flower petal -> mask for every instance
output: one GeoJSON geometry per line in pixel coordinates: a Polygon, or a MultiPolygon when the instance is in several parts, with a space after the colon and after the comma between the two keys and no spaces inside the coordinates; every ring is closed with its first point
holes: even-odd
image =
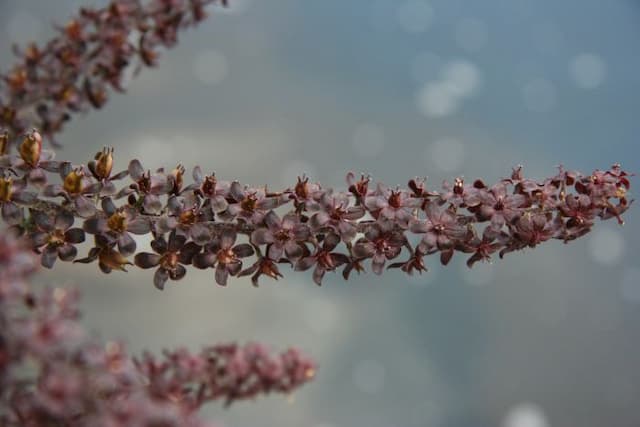
{"type": "Polygon", "coordinates": [[[246,243],[242,244],[236,245],[232,250],[237,257],[242,258],[250,256],[254,254],[254,250],[252,246],[246,243]]]}
{"type": "Polygon", "coordinates": [[[126,257],[134,253],[136,249],[136,243],[129,233],[125,231],[120,234],[117,241],[118,248],[121,254],[126,257]]]}
{"type": "Polygon", "coordinates": [[[63,261],[70,261],[74,259],[76,257],[77,253],[77,249],[71,244],[64,244],[58,248],[58,252],[59,258],[63,261]]]}
{"type": "Polygon", "coordinates": [[[70,213],[66,211],[62,211],[56,215],[55,220],[55,227],[60,230],[66,230],[72,226],[74,222],[74,216],[70,213]]]}
{"type": "Polygon", "coordinates": [[[202,253],[198,253],[193,256],[192,261],[193,266],[200,269],[205,269],[210,267],[214,265],[216,260],[216,254],[209,252],[204,252],[202,253]]]}
{"type": "Polygon", "coordinates": [[[224,265],[220,264],[217,265],[215,272],[215,281],[221,286],[226,286],[229,273],[228,272],[224,265]]]}
{"type": "Polygon", "coordinates": [[[161,256],[157,254],[142,252],[135,255],[134,260],[135,265],[141,268],[146,269],[156,266],[160,263],[161,256]]]}
{"type": "Polygon", "coordinates": [[[182,279],[186,274],[186,268],[182,265],[178,264],[175,269],[169,272],[169,276],[172,280],[176,281],[182,279]]]}
{"type": "Polygon", "coordinates": [[[258,228],[252,232],[251,236],[251,240],[254,244],[259,245],[267,244],[272,243],[276,240],[275,239],[271,231],[265,228],[258,228]]]}
{"type": "Polygon", "coordinates": [[[230,229],[226,229],[222,231],[220,238],[220,245],[222,249],[228,249],[232,247],[235,242],[236,238],[236,233],[234,230],[230,229]]]}
{"type": "Polygon", "coordinates": [[[164,289],[165,284],[169,277],[169,274],[166,269],[162,268],[158,268],[155,272],[154,274],[154,278],[153,279],[154,285],[157,289],[162,290],[164,289]]]}
{"type": "Polygon", "coordinates": [[[128,172],[132,179],[137,181],[138,180],[143,176],[144,172],[144,170],[139,160],[135,159],[134,159],[130,161],[128,168],[128,172]]]}
{"type": "Polygon", "coordinates": [[[94,204],[88,199],[84,196],[80,195],[75,198],[75,206],[77,214],[81,217],[88,217],[94,215],[96,212],[96,208],[94,204]]]}
{"type": "Polygon", "coordinates": [[[136,218],[128,223],[127,227],[127,231],[137,235],[143,235],[149,233],[151,229],[151,225],[149,220],[145,218],[136,218]]]}
{"type": "Polygon", "coordinates": [[[85,238],[85,231],[80,228],[70,228],[65,232],[64,237],[66,242],[76,244],[84,242],[85,238]]]}
{"type": "Polygon", "coordinates": [[[160,199],[155,195],[151,194],[146,194],[148,195],[144,195],[143,205],[144,209],[147,213],[155,214],[159,212],[162,208],[162,203],[160,199]]]}
{"type": "Polygon", "coordinates": [[[11,202],[2,202],[1,214],[2,218],[6,223],[10,225],[14,225],[18,224],[22,222],[23,216],[23,208],[18,206],[11,202]]]}
{"type": "Polygon", "coordinates": [[[52,245],[47,245],[44,249],[41,258],[41,265],[46,268],[52,268],[58,256],[58,252],[56,247],[52,245]]]}
{"type": "Polygon", "coordinates": [[[170,252],[176,252],[180,250],[184,245],[187,239],[184,235],[177,234],[174,230],[169,236],[169,238],[167,250],[170,252]]]}

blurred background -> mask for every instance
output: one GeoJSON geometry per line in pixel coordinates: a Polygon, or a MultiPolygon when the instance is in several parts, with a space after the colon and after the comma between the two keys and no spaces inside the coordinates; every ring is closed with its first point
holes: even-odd
{"type": "MultiPolygon", "coordinates": [[[[86,163],[101,146],[115,146],[119,171],[135,156],[148,168],[198,165],[224,179],[281,188],[293,185],[302,172],[326,185],[343,188],[346,171],[366,172],[388,185],[404,184],[414,176],[428,176],[431,186],[460,175],[492,182],[510,174],[513,165],[523,164],[526,175],[541,178],[554,174],[559,164],[588,173],[620,161],[626,170],[639,172],[640,92],[640,4],[632,0],[490,0],[479,2],[456,0],[265,1],[230,0],[230,9],[217,11],[198,28],[182,34],[177,49],[164,53],[158,69],[144,71],[129,87],[127,96],[115,95],[102,111],[75,118],[59,138],[66,146],[57,156],[78,163],[86,163]]],[[[569,245],[553,242],[468,270],[459,256],[445,269],[429,258],[430,272],[410,279],[395,270],[380,277],[367,273],[345,283],[339,275],[328,275],[322,288],[315,287],[309,275],[285,270],[285,279],[253,288],[248,280],[232,280],[228,289],[215,286],[212,272],[191,271],[183,281],[170,283],[164,293],[153,289],[149,270],[101,275],[95,266],[57,264],[54,272],[40,274],[39,282],[79,285],[84,295],[85,325],[99,337],[123,339],[135,352],[184,344],[192,348],[223,340],[261,340],[276,349],[295,344],[320,362],[317,379],[290,398],[275,396],[234,404],[228,411],[212,404],[205,413],[223,426],[394,427],[562,427],[639,426],[640,422],[640,268],[638,262],[640,215],[636,206],[627,213],[624,228],[611,221],[599,223],[591,234],[569,245]]],[[[53,34],[51,23],[63,23],[82,4],[104,5],[105,1],[0,0],[0,50],[3,71],[11,65],[10,42],[44,41],[53,34]]]]}

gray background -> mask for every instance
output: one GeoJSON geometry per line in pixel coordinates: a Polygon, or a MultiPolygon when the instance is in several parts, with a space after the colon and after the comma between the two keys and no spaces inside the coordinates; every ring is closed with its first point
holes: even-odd
{"type": "MultiPolygon", "coordinates": [[[[347,170],[364,171],[390,185],[405,184],[409,177],[427,175],[432,185],[459,175],[492,181],[510,173],[512,165],[525,164],[525,172],[539,179],[554,173],[558,163],[587,172],[619,162],[637,173],[640,97],[640,7],[636,1],[495,0],[469,3],[460,0],[358,1],[231,0],[232,9],[215,14],[198,29],[182,34],[178,49],[163,53],[160,68],[143,72],[129,87],[129,96],[115,95],[103,111],[74,119],[60,139],[66,144],[59,157],[79,163],[87,161],[102,145],[115,146],[118,171],[134,156],[150,167],[199,164],[223,178],[281,188],[293,184],[297,174],[306,173],[324,184],[343,188],[347,170]]],[[[59,263],[53,273],[40,275],[39,281],[81,286],[86,326],[104,338],[121,338],[135,351],[185,344],[194,349],[203,344],[231,339],[264,341],[277,349],[294,343],[319,360],[318,379],[291,397],[273,396],[232,406],[229,411],[212,404],[205,413],[225,426],[394,427],[430,426],[457,427],[639,426],[640,360],[640,269],[637,262],[640,215],[634,206],[623,229],[613,221],[598,224],[594,232],[569,246],[556,241],[468,271],[461,256],[445,269],[430,259],[431,272],[412,280],[395,271],[380,277],[368,274],[346,283],[330,274],[322,288],[315,287],[308,274],[286,273],[286,279],[252,288],[248,280],[233,280],[225,290],[213,284],[212,272],[190,271],[186,278],[160,293],[151,286],[151,272],[100,275],[95,267],[59,263]]],[[[9,41],[44,40],[52,34],[50,23],[66,21],[80,1],[0,0],[2,70],[10,65],[9,41]]]]}

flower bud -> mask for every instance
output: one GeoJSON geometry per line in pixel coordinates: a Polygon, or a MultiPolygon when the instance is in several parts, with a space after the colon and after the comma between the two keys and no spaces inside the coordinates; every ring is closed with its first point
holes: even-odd
{"type": "Polygon", "coordinates": [[[83,189],[83,184],[84,174],[81,168],[78,168],[73,170],[67,174],[64,180],[63,186],[65,191],[70,194],[75,195],[80,194],[83,189]]]}
{"type": "Polygon", "coordinates": [[[185,170],[184,166],[180,164],[178,164],[175,169],[172,170],[171,175],[174,179],[174,183],[173,192],[177,194],[180,190],[182,188],[183,182],[183,177],[185,170]]]}
{"type": "Polygon", "coordinates": [[[0,178],[0,201],[2,201],[7,202],[11,200],[12,192],[12,180],[11,178],[3,177],[4,178],[0,178]]]}
{"type": "Polygon", "coordinates": [[[296,195],[297,196],[302,199],[305,199],[309,197],[308,180],[310,180],[306,177],[300,178],[302,177],[298,177],[298,181],[296,185],[295,186],[294,191],[296,195]]]}
{"type": "Polygon", "coordinates": [[[4,131],[1,135],[0,133],[0,156],[7,154],[9,150],[9,141],[8,132],[4,131]]]}
{"type": "Polygon", "coordinates": [[[36,129],[32,129],[32,132],[27,133],[23,141],[19,147],[19,152],[21,157],[28,165],[32,167],[36,167],[40,159],[42,148],[42,137],[36,129]]]}
{"type": "Polygon", "coordinates": [[[102,151],[95,154],[94,160],[89,163],[89,168],[93,174],[97,179],[101,180],[109,178],[112,170],[113,164],[113,153],[114,149],[105,147],[102,151]]]}
{"type": "Polygon", "coordinates": [[[104,265],[114,270],[126,271],[125,266],[128,265],[134,265],[126,259],[123,255],[116,251],[110,248],[103,248],[99,254],[99,262],[104,265]]]}

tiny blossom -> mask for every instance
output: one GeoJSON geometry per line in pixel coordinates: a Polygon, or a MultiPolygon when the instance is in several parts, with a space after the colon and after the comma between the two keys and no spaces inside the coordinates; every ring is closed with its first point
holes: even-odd
{"type": "Polygon", "coordinates": [[[116,243],[121,254],[125,256],[133,254],[136,249],[136,243],[130,233],[141,235],[149,233],[151,229],[151,224],[148,219],[137,215],[135,211],[132,207],[128,206],[117,208],[111,199],[107,197],[102,200],[102,212],[104,216],[95,216],[84,221],[83,228],[87,233],[94,234],[99,234],[104,237],[108,244],[116,243]]]}
{"type": "Polygon", "coordinates": [[[194,183],[192,187],[197,195],[205,199],[205,203],[202,208],[210,209],[214,214],[218,214],[226,210],[228,206],[227,198],[229,193],[230,183],[226,181],[218,181],[214,174],[203,176],[200,167],[196,166],[193,170],[193,175],[194,183]]]}
{"type": "Polygon", "coordinates": [[[410,193],[404,190],[397,189],[395,190],[390,190],[379,183],[375,192],[365,199],[365,205],[372,215],[382,223],[387,222],[395,223],[403,228],[407,228],[411,219],[413,218],[412,209],[420,206],[420,200],[412,197],[410,193]]]}
{"type": "Polygon", "coordinates": [[[182,279],[186,273],[186,269],[183,264],[189,263],[193,255],[191,250],[191,246],[185,247],[186,237],[178,234],[174,232],[170,233],[168,241],[162,237],[158,237],[150,243],[156,254],[143,252],[137,254],[134,259],[135,265],[145,269],[158,266],[154,276],[154,284],[158,289],[162,290],[167,280],[170,279],[176,281],[182,279]]]}
{"type": "Polygon", "coordinates": [[[382,274],[386,260],[391,260],[397,257],[406,243],[406,239],[402,232],[396,231],[383,231],[381,227],[376,225],[369,228],[364,237],[357,240],[353,248],[353,253],[356,258],[361,259],[372,258],[372,271],[376,274],[382,274]]]}
{"type": "Polygon", "coordinates": [[[43,194],[48,197],[55,197],[62,196],[68,201],[72,202],[78,215],[82,217],[88,217],[96,213],[96,209],[94,204],[87,196],[94,195],[97,189],[89,177],[89,172],[84,166],[72,167],[71,163],[67,162],[63,162],[60,167],[59,174],[63,181],[63,185],[55,184],[48,185],[43,189],[43,194]]]}
{"type": "Polygon", "coordinates": [[[488,189],[481,189],[478,195],[481,201],[478,212],[482,220],[490,220],[495,227],[500,227],[516,218],[519,213],[519,209],[525,202],[525,197],[520,194],[507,195],[507,183],[501,182],[488,189]]]}
{"type": "Polygon", "coordinates": [[[136,158],[129,163],[128,170],[129,175],[134,182],[128,188],[124,188],[117,193],[115,197],[119,198],[136,193],[140,197],[136,200],[134,197],[134,202],[144,213],[154,214],[158,213],[162,208],[162,200],[157,196],[168,194],[174,186],[172,179],[168,178],[164,173],[158,172],[152,175],[150,170],[145,171],[140,162],[136,158]]]}
{"type": "Polygon", "coordinates": [[[326,228],[332,229],[334,233],[338,234],[344,241],[349,241],[353,239],[357,232],[355,221],[363,217],[366,212],[364,206],[349,206],[350,202],[347,193],[333,193],[333,191],[328,191],[323,194],[320,202],[321,210],[313,214],[309,221],[310,226],[316,231],[322,230],[326,228]]]}
{"type": "Polygon", "coordinates": [[[72,228],[74,221],[73,215],[67,212],[62,211],[53,218],[43,213],[39,213],[35,215],[35,223],[37,227],[37,231],[33,232],[30,237],[35,248],[42,253],[41,259],[41,263],[44,267],[51,268],[59,257],[62,261],[71,261],[77,256],[77,250],[74,245],[83,242],[85,238],[84,231],[80,228],[72,228]]]}
{"type": "Polygon", "coordinates": [[[168,214],[161,217],[157,223],[157,231],[161,233],[168,232],[175,229],[178,233],[192,239],[196,243],[202,246],[211,241],[211,233],[205,222],[213,221],[213,212],[208,209],[204,209],[198,197],[193,193],[188,193],[184,196],[171,196],[167,203],[168,214]]]}
{"type": "Polygon", "coordinates": [[[281,205],[284,201],[281,196],[267,194],[265,190],[259,189],[255,189],[247,187],[243,188],[239,182],[235,181],[231,184],[229,191],[229,198],[231,201],[226,210],[219,215],[224,220],[230,220],[236,218],[251,224],[259,224],[263,219],[267,211],[274,209],[281,205]]]}
{"type": "Polygon", "coordinates": [[[334,233],[330,233],[325,236],[321,245],[317,247],[314,254],[299,259],[294,268],[299,271],[305,271],[315,266],[312,277],[315,283],[320,286],[323,278],[327,271],[333,271],[341,265],[349,263],[349,259],[346,255],[332,251],[337,247],[340,242],[340,237],[334,233]]]}
{"type": "Polygon", "coordinates": [[[267,244],[267,254],[270,259],[278,261],[284,253],[288,259],[293,261],[302,256],[304,249],[303,243],[309,239],[311,233],[307,225],[301,223],[298,217],[292,214],[285,215],[282,219],[272,210],[265,215],[264,220],[266,228],[258,228],[253,231],[251,235],[251,240],[254,244],[259,245],[267,244]]]}
{"type": "Polygon", "coordinates": [[[215,237],[212,242],[205,246],[202,253],[195,254],[193,258],[193,263],[195,267],[203,269],[215,266],[215,281],[221,286],[227,286],[227,281],[229,276],[235,276],[239,274],[242,268],[242,258],[250,256],[254,254],[254,250],[252,246],[246,243],[235,245],[237,236],[236,232],[230,229],[224,229],[220,235],[215,237]]]}
{"type": "Polygon", "coordinates": [[[436,206],[434,203],[429,203],[425,208],[426,219],[413,221],[410,228],[414,233],[425,233],[420,243],[421,252],[426,253],[435,248],[442,250],[447,250],[453,248],[455,240],[463,238],[467,232],[467,228],[460,225],[453,211],[436,206]]]}

